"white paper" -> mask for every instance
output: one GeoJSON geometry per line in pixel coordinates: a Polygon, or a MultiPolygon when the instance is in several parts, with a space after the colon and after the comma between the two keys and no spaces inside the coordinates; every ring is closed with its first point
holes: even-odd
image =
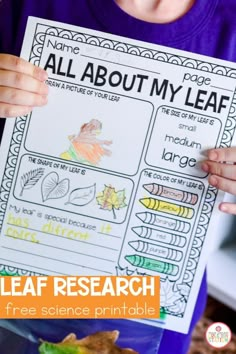
{"type": "MultiPolygon", "coordinates": [[[[1,151],[1,185],[0,204],[1,236],[0,240],[2,273],[35,274],[65,274],[82,275],[136,274],[161,275],[161,308],[167,314],[166,328],[181,332],[188,331],[198,292],[215,232],[214,226],[217,216],[213,214],[219,200],[216,189],[207,184],[207,175],[199,168],[199,161],[204,159],[202,152],[211,147],[226,147],[231,145],[235,129],[236,108],[235,87],[236,68],[235,64],[73,26],[38,19],[30,17],[22,50],[22,56],[33,63],[47,69],[49,76],[48,83],[50,90],[48,106],[34,110],[29,116],[7,121],[1,151]],[[206,234],[210,227],[212,234],[206,234]]],[[[143,320],[153,325],[158,325],[158,321],[143,320]]]]}

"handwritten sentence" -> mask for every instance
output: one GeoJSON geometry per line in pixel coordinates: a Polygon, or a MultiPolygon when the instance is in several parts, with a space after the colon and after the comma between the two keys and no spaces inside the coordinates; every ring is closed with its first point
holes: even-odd
{"type": "Polygon", "coordinates": [[[37,230],[30,229],[30,222],[29,218],[19,217],[9,213],[7,218],[7,222],[8,226],[6,230],[6,236],[7,236],[28,241],[35,243],[39,243],[39,240],[37,238],[37,232],[40,232],[57,236],[61,236],[73,240],[86,240],[90,237],[90,233],[88,231],[96,231],[96,226],[77,221],[70,219],[53,217],[53,216],[46,214],[45,217],[47,220],[51,219],[51,220],[43,224],[40,230],[36,231],[37,230]],[[79,227],[87,231],[74,230],[70,227],[66,227],[58,222],[64,223],[66,222],[70,225],[75,227],[79,227]],[[51,221],[53,220],[57,220],[60,222],[51,221]]]}

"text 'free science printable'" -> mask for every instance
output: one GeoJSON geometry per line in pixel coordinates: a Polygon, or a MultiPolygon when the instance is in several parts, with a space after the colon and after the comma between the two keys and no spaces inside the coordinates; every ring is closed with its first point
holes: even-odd
{"type": "MultiPolygon", "coordinates": [[[[21,56],[36,65],[46,69],[49,76],[47,83],[50,87],[49,102],[44,108],[35,108],[30,115],[7,120],[1,148],[0,169],[1,188],[0,193],[0,250],[1,274],[36,275],[158,275],[161,279],[161,311],[166,314],[166,328],[186,333],[189,327],[212,241],[212,232],[217,220],[218,191],[207,183],[207,174],[200,169],[199,162],[204,159],[203,152],[209,148],[230,146],[234,137],[236,118],[236,105],[235,86],[236,68],[235,64],[168,48],[64,24],[33,18],[29,18],[21,56]]],[[[143,322],[159,327],[159,320],[143,320],[143,322]]]]}

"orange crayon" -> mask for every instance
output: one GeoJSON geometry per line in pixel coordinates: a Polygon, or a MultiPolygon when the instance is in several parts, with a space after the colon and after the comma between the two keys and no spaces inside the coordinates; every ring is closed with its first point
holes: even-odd
{"type": "Polygon", "coordinates": [[[148,212],[143,212],[141,213],[137,213],[136,215],[142,222],[146,224],[169,229],[183,233],[187,233],[191,230],[191,225],[187,222],[167,217],[163,217],[163,216],[148,212]]]}

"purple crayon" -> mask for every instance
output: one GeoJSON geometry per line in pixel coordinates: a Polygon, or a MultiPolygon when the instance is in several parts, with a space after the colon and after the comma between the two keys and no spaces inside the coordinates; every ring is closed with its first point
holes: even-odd
{"type": "Polygon", "coordinates": [[[165,198],[174,200],[189,204],[194,205],[196,204],[198,200],[198,196],[195,194],[177,189],[169,187],[154,183],[150,184],[147,184],[143,185],[144,189],[145,189],[151,194],[156,196],[160,196],[165,198]]]}
{"type": "Polygon", "coordinates": [[[153,244],[153,243],[146,242],[139,240],[137,241],[130,241],[129,244],[134,250],[138,252],[143,253],[157,257],[163,258],[174,261],[178,262],[179,260],[180,262],[183,257],[183,253],[174,249],[169,248],[153,244]]]}

